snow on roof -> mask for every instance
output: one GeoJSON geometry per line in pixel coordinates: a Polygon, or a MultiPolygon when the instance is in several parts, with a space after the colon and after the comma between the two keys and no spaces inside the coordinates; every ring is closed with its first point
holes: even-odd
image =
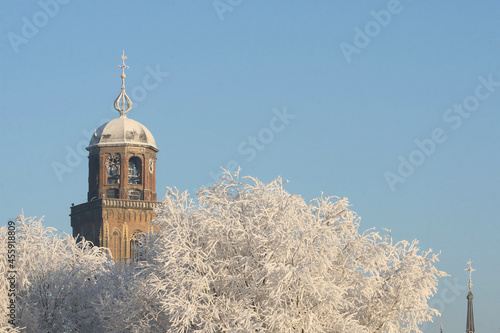
{"type": "Polygon", "coordinates": [[[88,149],[95,147],[127,145],[142,146],[148,147],[156,151],[160,151],[157,147],[153,136],[149,130],[145,126],[138,122],[123,115],[118,118],[112,120],[99,127],[94,133],[90,141],[88,149]]]}

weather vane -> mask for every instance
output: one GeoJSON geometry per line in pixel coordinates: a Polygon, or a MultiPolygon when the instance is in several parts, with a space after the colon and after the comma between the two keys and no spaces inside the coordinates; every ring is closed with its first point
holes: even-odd
{"type": "Polygon", "coordinates": [[[124,80],[126,76],[124,72],[125,69],[130,69],[128,68],[130,67],[125,64],[125,59],[127,59],[123,50],[122,59],[122,65],[117,66],[122,70],[122,76],[121,74],[122,81],[121,92],[115,101],[114,104],[115,109],[119,112],[121,117],[126,117],[126,113],[132,108],[132,102],[125,92],[125,87],[124,80]]]}
{"type": "Polygon", "coordinates": [[[472,260],[470,260],[466,263],[470,266],[464,270],[469,272],[469,282],[468,287],[469,285],[469,291],[471,291],[472,285],[471,279],[472,275],[472,272],[475,271],[477,271],[471,267],[472,260]]]}
{"type": "Polygon", "coordinates": [[[122,78],[123,80],[126,76],[124,72],[125,69],[129,69],[129,66],[126,65],[124,61],[126,61],[124,60],[128,58],[124,55],[124,51],[123,49],[122,60],[122,65],[117,66],[121,69],[122,69],[122,78]]]}

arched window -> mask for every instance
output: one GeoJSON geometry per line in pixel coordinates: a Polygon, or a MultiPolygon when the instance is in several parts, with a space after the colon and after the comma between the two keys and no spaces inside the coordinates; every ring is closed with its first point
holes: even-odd
{"type": "Polygon", "coordinates": [[[129,199],[132,200],[142,200],[142,192],[139,190],[135,189],[131,189],[129,192],[129,199]]]}
{"type": "Polygon", "coordinates": [[[120,173],[120,160],[119,156],[115,155],[111,155],[106,159],[107,177],[107,184],[117,184],[119,183],[120,173]]]}
{"type": "Polygon", "coordinates": [[[141,167],[142,167],[140,158],[135,156],[130,158],[129,162],[128,177],[128,184],[140,184],[142,183],[141,178],[141,167]]]}
{"type": "Polygon", "coordinates": [[[111,251],[113,256],[116,260],[120,260],[122,257],[122,253],[121,234],[116,228],[113,232],[111,239],[111,251]]]}
{"type": "Polygon", "coordinates": [[[119,190],[117,189],[108,189],[106,192],[106,198],[119,198],[119,190]]]}
{"type": "Polygon", "coordinates": [[[143,245],[143,242],[144,244],[146,238],[144,233],[140,231],[135,231],[132,235],[131,239],[130,240],[130,262],[136,262],[142,260],[141,251],[139,251],[138,246],[143,245]]]}

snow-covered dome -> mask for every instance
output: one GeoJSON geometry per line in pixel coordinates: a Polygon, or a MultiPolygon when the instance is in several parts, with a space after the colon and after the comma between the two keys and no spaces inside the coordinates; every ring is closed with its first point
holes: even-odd
{"type": "Polygon", "coordinates": [[[94,133],[87,148],[89,150],[95,147],[114,146],[142,146],[150,148],[156,151],[160,151],[156,146],[155,141],[151,133],[145,126],[134,120],[127,118],[126,114],[132,107],[132,102],[125,92],[125,75],[124,70],[130,68],[124,64],[126,57],[123,53],[122,58],[123,62],[119,68],[122,69],[122,82],[121,91],[114,103],[114,107],[120,114],[119,118],[111,120],[98,128],[94,133]]]}
{"type": "Polygon", "coordinates": [[[138,122],[123,115],[118,118],[112,120],[99,127],[93,134],[89,144],[89,149],[95,146],[99,147],[108,146],[121,146],[125,145],[136,146],[144,146],[152,149],[158,151],[154,138],[150,131],[145,126],[138,122]]]}

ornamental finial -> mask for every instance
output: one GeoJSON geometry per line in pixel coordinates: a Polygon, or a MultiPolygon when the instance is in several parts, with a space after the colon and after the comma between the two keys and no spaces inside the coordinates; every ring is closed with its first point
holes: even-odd
{"type": "Polygon", "coordinates": [[[121,70],[122,68],[122,74],[121,76],[123,81],[126,76],[124,72],[124,69],[129,69],[129,66],[125,65],[125,64],[124,60],[128,58],[124,55],[124,51],[123,50],[122,57],[122,63],[121,67],[120,65],[118,66],[121,70]]]}
{"type": "Polygon", "coordinates": [[[471,280],[472,274],[473,271],[477,271],[471,267],[472,260],[470,260],[466,263],[470,266],[466,269],[465,270],[469,272],[469,282],[468,284],[469,288],[469,292],[471,292],[472,284],[471,280]]]}
{"type": "Polygon", "coordinates": [[[117,66],[122,70],[122,76],[121,74],[122,82],[121,91],[119,95],[115,101],[114,104],[115,109],[119,112],[121,117],[126,117],[126,113],[132,108],[132,102],[125,92],[125,86],[124,81],[126,76],[124,72],[125,69],[130,69],[128,68],[130,67],[125,64],[125,59],[127,59],[123,50],[122,59],[122,65],[117,66]]]}

